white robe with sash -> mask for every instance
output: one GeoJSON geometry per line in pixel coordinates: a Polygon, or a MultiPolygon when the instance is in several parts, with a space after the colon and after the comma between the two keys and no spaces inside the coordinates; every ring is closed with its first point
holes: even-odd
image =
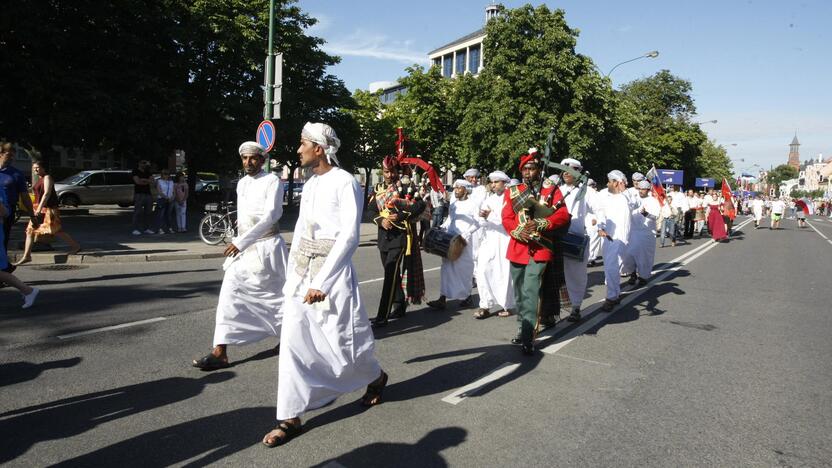
{"type": "Polygon", "coordinates": [[[482,202],[480,209],[489,211],[487,218],[477,217],[482,235],[477,256],[476,271],[477,288],[479,295],[479,308],[486,309],[497,306],[504,310],[512,309],[515,305],[513,286],[510,275],[510,263],[506,256],[510,238],[502,224],[502,212],[504,201],[504,195],[491,194],[482,202]]]}
{"type": "Polygon", "coordinates": [[[283,186],[278,176],[262,172],[255,176],[245,176],[237,183],[238,235],[231,240],[241,253],[234,257],[228,257],[223,266],[225,271],[217,307],[214,340],[214,346],[221,344],[238,345],[250,344],[271,336],[280,337],[281,316],[287,257],[286,246],[278,231],[278,222],[282,214],[283,186]]]}
{"type": "Polygon", "coordinates": [[[288,263],[279,360],[277,404],[277,419],[282,420],[301,416],[305,411],[323,406],[339,396],[366,386],[381,376],[381,369],[374,355],[374,337],[359,292],[358,279],[351,259],[358,245],[363,195],[360,187],[351,174],[336,167],[321,175],[313,175],[304,185],[288,263]],[[325,292],[326,300],[315,304],[304,304],[303,300],[310,288],[325,292]],[[315,246],[327,246],[322,253],[314,254],[315,246]]]}
{"type": "MultiPolygon", "coordinates": [[[[583,236],[587,234],[586,223],[587,217],[595,212],[593,193],[587,192],[582,200],[576,200],[581,188],[563,184],[559,188],[565,200],[565,204],[571,217],[568,231],[573,234],[583,236]]],[[[588,276],[587,265],[591,249],[589,245],[582,260],[564,256],[564,269],[565,281],[570,301],[573,307],[580,307],[585,296],[588,276]]],[[[597,227],[594,233],[597,237],[597,227]]]]}
{"type": "Polygon", "coordinates": [[[606,298],[613,300],[618,299],[620,292],[620,278],[621,268],[628,244],[631,222],[631,199],[623,193],[615,194],[606,192],[598,198],[598,227],[606,232],[608,237],[602,240],[606,291],[606,298]]]}
{"type": "Polygon", "coordinates": [[[655,259],[657,220],[660,214],[661,208],[656,198],[649,196],[641,198],[637,210],[633,212],[630,239],[624,265],[624,273],[636,272],[639,278],[646,279],[650,278],[655,259]],[[647,215],[642,214],[642,208],[646,211],[647,215]]]}
{"type": "Polygon", "coordinates": [[[451,234],[459,234],[466,240],[467,244],[459,258],[453,262],[443,258],[440,273],[440,294],[449,300],[464,300],[471,294],[473,283],[475,264],[474,260],[472,239],[479,227],[478,219],[481,199],[468,197],[464,200],[455,199],[450,203],[448,216],[443,223],[441,227],[451,234]]]}

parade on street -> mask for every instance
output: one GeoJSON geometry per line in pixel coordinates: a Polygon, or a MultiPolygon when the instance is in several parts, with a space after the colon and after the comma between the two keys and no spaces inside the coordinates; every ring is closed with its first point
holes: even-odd
{"type": "Polygon", "coordinates": [[[829,276],[832,259],[832,157],[823,155],[832,138],[819,113],[832,104],[810,92],[832,69],[816,55],[826,4],[719,6],[741,31],[711,21],[713,5],[636,14],[615,3],[550,5],[496,4],[451,4],[349,6],[317,0],[268,0],[146,5],[131,1],[105,7],[24,1],[9,6],[9,18],[19,18],[0,42],[4,78],[0,123],[0,410],[0,464],[11,466],[307,466],[311,467],[674,466],[832,466],[832,355],[829,276]],[[787,43],[811,62],[806,76],[771,76],[745,56],[718,67],[698,51],[720,47],[739,58],[736,32],[755,38],[781,62],[791,61],[772,43],[779,15],[790,19],[787,43]],[[705,35],[696,45],[667,27],[682,14],[705,35]],[[414,27],[378,34],[375,22],[400,21],[403,14],[414,27]],[[662,49],[621,60],[646,40],[662,49]],[[761,88],[733,81],[746,74],[759,75],[761,88]],[[773,21],[747,24],[748,14],[773,21]]]}

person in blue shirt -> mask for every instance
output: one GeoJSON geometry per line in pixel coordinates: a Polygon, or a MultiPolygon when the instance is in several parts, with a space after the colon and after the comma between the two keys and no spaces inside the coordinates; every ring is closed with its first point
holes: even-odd
{"type": "MultiPolygon", "coordinates": [[[[28,308],[32,306],[39,292],[39,288],[32,288],[24,283],[12,274],[9,270],[11,266],[8,261],[6,247],[0,242],[0,283],[8,284],[18,289],[23,296],[24,301],[22,308],[28,308]]],[[[5,192],[4,190],[0,190],[0,224],[5,225],[5,221],[9,210],[5,192]]],[[[3,230],[0,230],[0,241],[4,241],[4,236],[3,230]]]]}
{"type": "Polygon", "coordinates": [[[31,199],[28,193],[28,189],[25,176],[17,169],[11,165],[13,157],[13,148],[10,142],[2,142],[0,145],[0,191],[3,191],[7,202],[7,213],[3,219],[3,244],[4,250],[8,250],[8,245],[11,227],[14,223],[17,201],[21,200],[33,220],[33,224],[38,225],[35,219],[31,199]]]}

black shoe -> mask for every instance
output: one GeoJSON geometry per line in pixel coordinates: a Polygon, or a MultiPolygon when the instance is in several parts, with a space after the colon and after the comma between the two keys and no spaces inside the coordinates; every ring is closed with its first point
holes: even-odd
{"type": "Polygon", "coordinates": [[[533,356],[535,353],[535,349],[533,344],[522,344],[521,347],[522,354],[528,356],[533,356]]]}
{"type": "Polygon", "coordinates": [[[541,319],[540,323],[540,327],[541,331],[552,327],[556,326],[558,320],[554,317],[548,317],[546,318],[541,319]]]}
{"type": "Polygon", "coordinates": [[[386,327],[388,324],[388,320],[386,319],[382,320],[377,319],[373,320],[372,319],[371,327],[375,329],[382,328],[386,327]]]}
{"type": "Polygon", "coordinates": [[[444,297],[433,301],[429,301],[425,304],[427,305],[431,308],[436,309],[441,309],[439,310],[445,309],[446,305],[446,301],[445,301],[444,297]]]}
{"type": "Polygon", "coordinates": [[[405,311],[406,309],[402,307],[403,308],[397,308],[390,313],[388,318],[399,319],[399,318],[403,318],[405,315],[405,311]]]}
{"type": "Polygon", "coordinates": [[[638,278],[636,273],[632,273],[629,277],[627,284],[632,285],[636,284],[638,278]]]}
{"type": "Polygon", "coordinates": [[[472,296],[469,295],[468,297],[459,303],[459,307],[470,307],[473,303],[473,301],[472,296]]]}
{"type": "Polygon", "coordinates": [[[597,261],[593,260],[589,262],[588,261],[587,267],[594,267],[596,266],[596,262],[597,261]]]}
{"type": "Polygon", "coordinates": [[[571,313],[566,319],[567,321],[572,322],[577,322],[581,320],[581,316],[580,311],[578,308],[573,308],[572,312],[571,313]]]}
{"type": "Polygon", "coordinates": [[[510,341],[512,345],[522,345],[522,340],[519,335],[511,339],[510,341]]]}
{"type": "Polygon", "coordinates": [[[638,278],[637,283],[638,287],[640,288],[646,285],[647,285],[648,281],[647,280],[642,278],[638,278]]]}
{"type": "Polygon", "coordinates": [[[601,308],[603,311],[608,312],[612,311],[617,303],[617,302],[610,300],[605,300],[601,308]]]}

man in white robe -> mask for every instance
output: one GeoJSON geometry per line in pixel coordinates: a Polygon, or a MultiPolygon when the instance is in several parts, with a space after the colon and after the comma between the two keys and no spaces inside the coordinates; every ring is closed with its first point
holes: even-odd
{"type": "Polygon", "coordinates": [[[473,248],[471,239],[476,234],[480,226],[477,220],[479,215],[480,200],[469,198],[470,183],[465,180],[459,179],[454,182],[454,198],[449,207],[449,214],[441,227],[449,233],[462,236],[466,244],[459,258],[453,261],[443,258],[440,273],[440,297],[436,300],[427,302],[428,306],[438,309],[444,309],[447,300],[460,300],[459,307],[468,307],[472,304],[471,291],[475,268],[473,248]]]}
{"type": "Polygon", "coordinates": [[[752,212],[754,217],[755,228],[758,228],[761,220],[762,220],[764,211],[764,202],[759,195],[756,195],[751,203],[752,212]]]}
{"type": "MultiPolygon", "coordinates": [[[[597,216],[593,213],[588,213],[585,224],[586,231],[589,238],[588,253],[588,267],[595,267],[597,260],[601,257],[602,251],[602,238],[598,235],[597,216]]],[[[596,204],[599,197],[597,189],[597,183],[592,179],[587,179],[587,185],[588,185],[585,197],[596,204]]]]}
{"type": "MultiPolygon", "coordinates": [[[[595,213],[594,199],[587,191],[579,201],[580,187],[576,187],[576,178],[571,174],[565,171],[562,175],[563,184],[559,188],[564,198],[566,207],[571,216],[568,232],[582,237],[586,235],[586,220],[589,215],[595,213]]],[[[572,310],[567,320],[573,322],[579,321],[582,302],[586,293],[588,275],[587,268],[590,253],[588,246],[582,259],[577,259],[566,256],[563,257],[565,281],[572,310]]],[[[569,166],[579,172],[582,171],[582,164],[577,159],[571,158],[561,160],[561,165],[569,166]]]]}
{"type": "MultiPolygon", "coordinates": [[[[488,197],[488,188],[480,183],[480,171],[475,168],[470,168],[462,174],[464,178],[470,185],[468,192],[468,197],[473,203],[480,204],[488,197]]],[[[479,249],[482,241],[483,231],[479,230],[474,232],[470,239],[474,261],[475,269],[477,264],[479,249]]]]}
{"type": "Polygon", "coordinates": [[[193,366],[207,371],[228,367],[227,345],[244,345],[254,343],[269,337],[279,337],[281,324],[280,314],[283,301],[282,288],[284,284],[287,258],[286,246],[279,232],[279,221],[282,215],[283,189],[281,180],[275,175],[264,171],[265,149],[255,142],[247,142],[240,145],[239,152],[246,175],[237,184],[238,233],[225,250],[224,277],[218,300],[212,352],[202,358],[191,361],[193,366]]]}
{"type": "Polygon", "coordinates": [[[302,432],[301,417],[306,411],[324,406],[341,395],[368,386],[362,402],[366,406],[379,405],[387,378],[374,355],[374,337],[359,291],[357,275],[351,259],[358,246],[363,194],[353,175],[339,167],[336,155],[340,142],[332,128],[322,123],[307,123],[303,129],[298,151],[301,166],[313,173],[304,185],[287,270],[278,374],[277,413],[278,427],[264,436],[263,443],[268,446],[281,445],[302,432]]]}
{"type": "Polygon", "coordinates": [[[503,171],[494,171],[488,176],[493,192],[481,203],[478,221],[482,235],[476,266],[475,275],[479,297],[479,309],[473,316],[478,319],[487,318],[490,314],[490,309],[496,306],[501,308],[499,315],[505,317],[511,314],[510,310],[515,306],[513,287],[510,275],[510,263],[506,256],[510,238],[502,224],[502,212],[504,201],[504,192],[510,179],[503,171]]]}
{"type": "Polygon", "coordinates": [[[625,255],[629,238],[631,219],[630,201],[625,193],[626,189],[626,178],[620,170],[612,170],[608,175],[607,192],[599,197],[598,204],[599,234],[603,239],[603,252],[606,292],[606,296],[602,309],[606,311],[612,311],[615,305],[620,302],[620,278],[622,262],[625,255]]]}
{"type": "Polygon", "coordinates": [[[651,186],[650,182],[643,180],[638,185],[639,194],[641,203],[637,210],[633,212],[630,239],[625,258],[624,273],[630,273],[628,284],[640,287],[644,286],[651,275],[654,262],[656,245],[656,222],[659,216],[661,209],[657,199],[650,196],[651,186]]]}

